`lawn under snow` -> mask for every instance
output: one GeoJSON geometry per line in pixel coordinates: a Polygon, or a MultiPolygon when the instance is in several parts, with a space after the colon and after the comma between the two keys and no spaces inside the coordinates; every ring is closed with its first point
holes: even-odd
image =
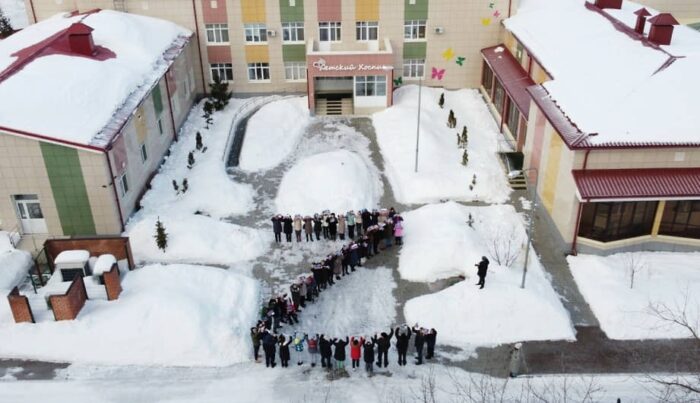
{"type": "Polygon", "coordinates": [[[661,321],[650,309],[651,305],[664,305],[679,314],[685,304],[687,315],[696,330],[700,328],[700,253],[642,252],[616,254],[606,257],[589,255],[569,256],[568,260],[570,268],[580,290],[591,307],[608,337],[615,339],[686,338],[691,336],[687,329],[661,321]],[[630,256],[634,256],[640,269],[635,273],[634,288],[630,289],[631,277],[630,256]]]}
{"type": "Polygon", "coordinates": [[[66,362],[124,365],[211,366],[225,366],[246,361],[250,358],[252,348],[249,335],[249,326],[257,317],[259,301],[259,285],[256,280],[221,269],[202,266],[176,265],[165,266],[152,265],[127,273],[122,283],[123,291],[117,301],[88,300],[76,320],[56,322],[51,321],[34,324],[17,324],[4,316],[0,320],[0,355],[4,357],[66,362]]]}
{"type": "MultiPolygon", "coordinates": [[[[0,295],[6,295],[10,290],[21,282],[26,276],[33,263],[31,254],[25,251],[15,249],[10,242],[10,235],[4,231],[0,231],[0,295]]],[[[7,304],[6,298],[0,304],[7,304]]]]}
{"type": "Polygon", "coordinates": [[[396,89],[394,96],[394,106],[373,115],[373,123],[377,133],[377,138],[385,164],[385,172],[391,184],[397,201],[404,203],[430,203],[445,199],[460,200],[478,200],[494,203],[504,202],[511,192],[498,159],[497,152],[499,131],[478,90],[468,90],[450,91],[423,86],[418,174],[414,172],[416,139],[416,122],[418,110],[418,86],[410,85],[396,89]],[[466,167],[461,164],[463,151],[457,147],[456,133],[461,132],[464,125],[468,127],[468,148],[469,162],[466,167]],[[453,129],[447,127],[446,123],[450,108],[454,111],[457,121],[457,127],[453,129]],[[445,104],[443,109],[439,109],[438,102],[441,93],[445,93],[445,104]],[[473,190],[469,189],[474,174],[478,178],[473,190]]]}
{"type": "Polygon", "coordinates": [[[0,9],[5,16],[9,18],[11,26],[16,30],[21,29],[25,27],[29,24],[28,17],[24,1],[22,0],[0,0],[0,9]]]}
{"type": "Polygon", "coordinates": [[[399,260],[399,271],[402,277],[414,281],[428,282],[462,274],[467,279],[442,291],[408,300],[404,308],[404,314],[408,323],[418,323],[425,327],[433,327],[438,330],[440,342],[460,347],[476,345],[489,345],[527,340],[574,339],[574,333],[569,316],[550,284],[534,252],[530,254],[526,288],[520,289],[524,254],[525,233],[521,219],[512,206],[466,207],[453,202],[426,206],[403,214],[405,234],[399,260]],[[500,251],[508,249],[503,240],[513,237],[512,249],[521,255],[510,268],[499,265],[494,256],[493,239],[501,240],[500,251]],[[487,256],[490,262],[485,289],[480,289],[475,285],[478,280],[475,265],[482,256],[487,256]],[[471,229],[466,223],[470,212],[475,222],[471,229]]]}
{"type": "Polygon", "coordinates": [[[240,156],[239,167],[246,171],[259,171],[273,168],[283,161],[295,148],[305,129],[310,120],[307,97],[297,97],[272,102],[263,106],[249,119],[240,156]]]}

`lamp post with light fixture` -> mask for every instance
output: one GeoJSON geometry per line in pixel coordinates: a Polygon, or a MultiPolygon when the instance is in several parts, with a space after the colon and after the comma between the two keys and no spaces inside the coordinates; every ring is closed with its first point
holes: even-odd
{"type": "MultiPolygon", "coordinates": [[[[515,170],[508,173],[508,177],[511,179],[521,174],[525,175],[526,173],[533,172],[535,173],[535,183],[533,187],[531,187],[531,200],[532,204],[529,211],[528,218],[527,241],[526,246],[525,259],[521,283],[521,289],[525,288],[526,277],[528,265],[530,245],[534,228],[535,210],[537,206],[537,194],[536,194],[539,176],[537,168],[526,168],[528,169],[515,170]]],[[[529,178],[526,178],[526,183],[529,183],[529,178]]]]}

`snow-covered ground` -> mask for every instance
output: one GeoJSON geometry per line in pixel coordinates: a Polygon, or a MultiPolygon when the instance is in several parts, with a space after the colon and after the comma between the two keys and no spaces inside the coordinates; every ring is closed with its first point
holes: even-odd
{"type": "Polygon", "coordinates": [[[117,301],[88,300],[76,320],[59,322],[49,321],[33,324],[15,324],[11,318],[0,317],[0,356],[5,357],[100,364],[129,365],[207,366],[225,366],[249,360],[252,348],[249,341],[249,325],[255,322],[259,301],[259,285],[256,280],[225,270],[203,266],[173,265],[168,266],[152,265],[129,272],[122,283],[123,291],[117,301]]]}
{"type": "Polygon", "coordinates": [[[435,202],[445,199],[470,201],[477,200],[495,203],[504,202],[511,193],[497,155],[499,131],[478,91],[474,90],[448,91],[436,88],[423,87],[418,172],[414,172],[416,137],[416,122],[418,110],[418,86],[410,85],[395,90],[393,106],[372,116],[377,135],[377,139],[385,162],[385,172],[390,182],[397,200],[403,203],[424,203],[435,202]],[[463,151],[457,147],[456,134],[461,132],[465,124],[468,130],[468,151],[469,161],[466,167],[461,164],[463,151]],[[447,127],[446,122],[450,110],[454,111],[457,121],[457,127],[453,129],[447,127]],[[445,104],[443,110],[438,107],[439,96],[444,92],[445,104]],[[470,191],[473,175],[476,175],[476,185],[470,191]]]}
{"type": "Polygon", "coordinates": [[[295,148],[306,127],[310,120],[307,97],[296,97],[272,102],[262,107],[249,119],[240,156],[239,167],[245,171],[258,171],[273,168],[283,161],[295,148]]]}
{"type": "Polygon", "coordinates": [[[15,249],[10,241],[10,235],[4,231],[0,231],[0,285],[1,295],[5,290],[9,290],[20,283],[23,278],[27,276],[28,271],[33,263],[30,253],[15,249]]]}
{"type": "Polygon", "coordinates": [[[26,9],[24,0],[0,0],[0,9],[5,16],[9,18],[11,26],[16,30],[21,29],[25,27],[29,24],[28,15],[26,9]]]}
{"type": "Polygon", "coordinates": [[[700,253],[636,252],[606,256],[581,255],[568,258],[569,265],[580,290],[591,307],[608,337],[615,339],[684,338],[690,337],[688,330],[661,320],[652,312],[652,306],[668,309],[667,313],[681,314],[684,310],[690,322],[696,330],[700,328],[700,253]],[[636,267],[634,278],[634,287],[630,288],[632,277],[632,267],[636,267]]]}

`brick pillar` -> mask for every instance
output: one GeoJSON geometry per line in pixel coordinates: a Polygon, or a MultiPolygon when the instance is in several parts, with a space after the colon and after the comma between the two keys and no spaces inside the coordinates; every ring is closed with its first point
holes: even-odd
{"type": "Polygon", "coordinates": [[[75,319],[87,300],[87,295],[82,276],[76,276],[67,291],[64,295],[53,295],[49,297],[54,315],[56,321],[65,320],[71,320],[75,319]]]}
{"type": "Polygon", "coordinates": [[[15,322],[18,323],[26,322],[33,323],[35,322],[32,311],[26,296],[20,295],[18,288],[14,287],[11,292],[7,296],[15,322]]]}
{"type": "Polygon", "coordinates": [[[111,270],[107,272],[103,273],[103,278],[108,300],[116,300],[119,296],[122,291],[122,286],[121,288],[120,281],[119,270],[117,264],[114,264],[111,270]]]}

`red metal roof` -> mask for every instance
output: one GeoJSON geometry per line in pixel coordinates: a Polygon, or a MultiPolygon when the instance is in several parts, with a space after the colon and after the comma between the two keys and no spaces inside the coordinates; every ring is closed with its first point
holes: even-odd
{"type": "Polygon", "coordinates": [[[624,169],[602,170],[576,170],[572,171],[578,190],[583,200],[602,199],[613,199],[628,198],[632,199],[655,198],[700,197],[700,168],[660,168],[658,169],[624,169]]]}
{"type": "Polygon", "coordinates": [[[679,23],[671,14],[667,13],[661,13],[653,17],[648,20],[651,24],[651,25],[662,26],[679,25],[679,23]]]}
{"type": "Polygon", "coordinates": [[[484,59],[491,68],[498,79],[525,119],[528,120],[530,101],[530,97],[526,88],[535,84],[517,60],[507,49],[505,45],[501,44],[493,47],[482,49],[481,52],[484,59]]]}

